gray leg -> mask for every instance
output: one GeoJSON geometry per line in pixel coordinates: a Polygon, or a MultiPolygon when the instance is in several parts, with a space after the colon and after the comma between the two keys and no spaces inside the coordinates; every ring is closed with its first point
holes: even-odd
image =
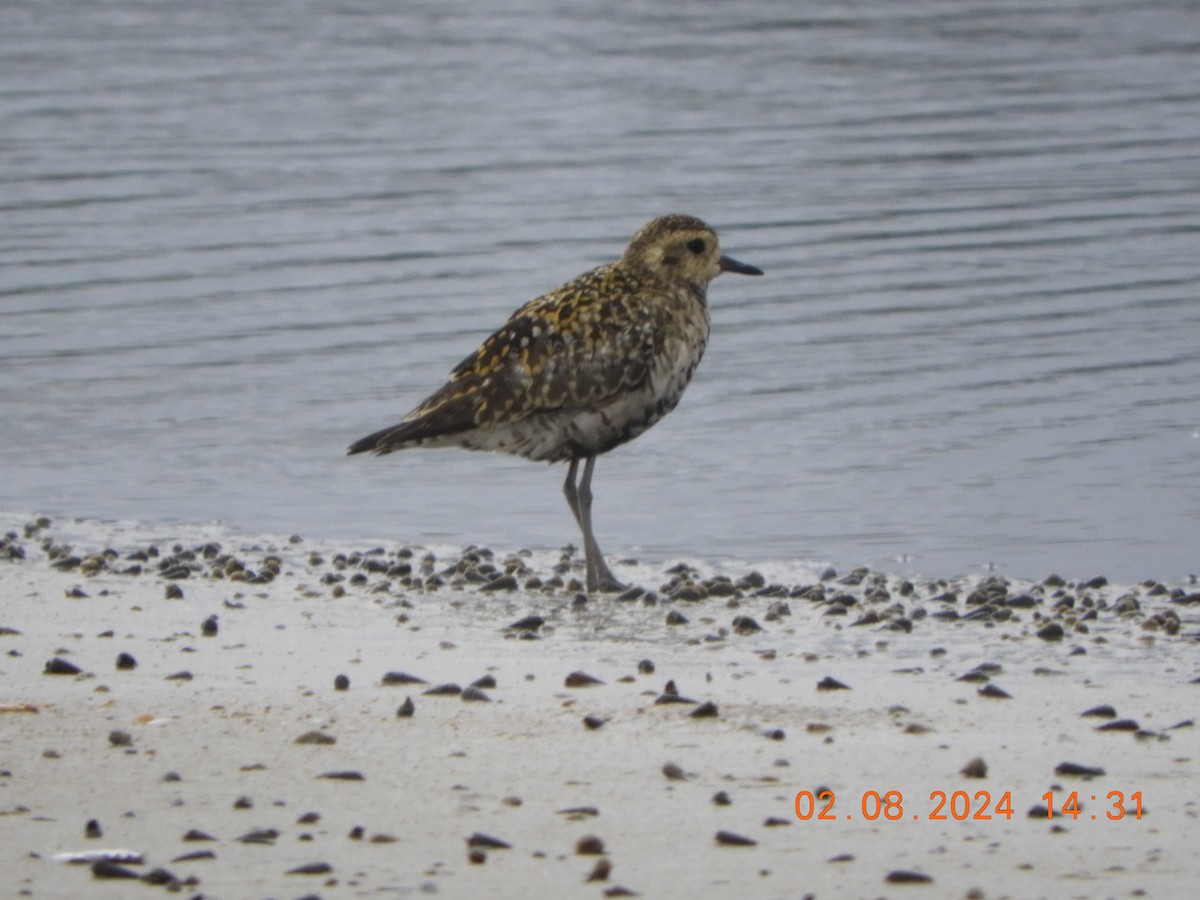
{"type": "Polygon", "coordinates": [[[591,480],[596,459],[593,455],[586,458],[583,473],[576,487],[573,480],[577,461],[572,460],[565,489],[568,501],[581,529],[584,541],[587,575],[587,589],[589,593],[599,591],[619,591],[625,587],[618,582],[605,562],[592,528],[591,513],[592,499],[591,480]]]}

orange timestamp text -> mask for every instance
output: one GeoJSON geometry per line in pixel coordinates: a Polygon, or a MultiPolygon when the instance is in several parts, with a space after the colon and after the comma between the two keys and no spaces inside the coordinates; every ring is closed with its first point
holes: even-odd
{"type": "MultiPolygon", "coordinates": [[[[905,794],[895,789],[883,792],[872,790],[862,792],[849,812],[837,808],[838,799],[832,790],[802,791],[795,795],[794,806],[796,817],[803,821],[828,821],[849,820],[857,817],[870,821],[881,820],[956,820],[986,821],[994,819],[1011,820],[1014,814],[1012,792],[1007,790],[995,797],[987,790],[971,792],[934,790],[929,795],[927,803],[922,801],[918,810],[913,811],[911,802],[906,810],[905,794]]],[[[1126,795],[1123,791],[1112,790],[1103,795],[1089,794],[1090,801],[1104,803],[1097,813],[1085,812],[1078,791],[1062,794],[1049,791],[1040,796],[1043,805],[1033,806],[1029,817],[1069,817],[1074,819],[1119,821],[1128,817],[1140,820],[1143,814],[1141,790],[1126,795]]]]}

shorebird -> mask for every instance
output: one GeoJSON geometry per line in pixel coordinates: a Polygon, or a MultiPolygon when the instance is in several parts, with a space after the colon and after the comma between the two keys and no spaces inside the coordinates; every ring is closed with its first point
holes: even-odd
{"type": "Polygon", "coordinates": [[[654,219],[636,232],[618,261],[598,267],[525,304],[452,371],[448,381],[398,423],[357,440],[347,452],[385,454],[412,447],[454,447],[510,453],[537,461],[569,463],[563,492],[584,539],[587,592],[622,589],[606,563],[592,529],[592,476],[597,456],[640,435],[676,406],[706,347],[711,322],[705,294],[710,281],[723,272],[761,276],[762,270],[722,255],[715,231],[696,217],[674,214],[654,219]]]}

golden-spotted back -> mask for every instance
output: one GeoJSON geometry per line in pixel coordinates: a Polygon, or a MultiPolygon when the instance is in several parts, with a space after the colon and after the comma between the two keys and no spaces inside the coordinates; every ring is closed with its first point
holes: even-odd
{"type": "Polygon", "coordinates": [[[710,328],[705,289],[722,270],[757,275],[761,271],[721,255],[716,233],[698,218],[670,214],[650,222],[636,233],[619,261],[592,270],[521,307],[473,353],[454,368],[449,381],[398,424],[357,441],[349,451],[384,453],[413,446],[460,446],[468,449],[495,450],[547,461],[580,459],[602,453],[639,435],[675,407],[705,349],[710,328]]]}

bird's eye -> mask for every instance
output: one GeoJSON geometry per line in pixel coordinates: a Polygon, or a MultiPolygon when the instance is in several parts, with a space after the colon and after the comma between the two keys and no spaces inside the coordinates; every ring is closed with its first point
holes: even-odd
{"type": "Polygon", "coordinates": [[[699,237],[688,242],[686,246],[693,254],[699,255],[704,253],[707,248],[706,242],[699,237]]]}

